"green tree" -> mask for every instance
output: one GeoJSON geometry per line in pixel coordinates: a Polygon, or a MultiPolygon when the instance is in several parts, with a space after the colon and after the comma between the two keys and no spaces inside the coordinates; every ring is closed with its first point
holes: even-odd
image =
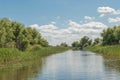
{"type": "Polygon", "coordinates": [[[2,19],[0,19],[0,47],[3,48],[18,48],[20,50],[25,50],[30,44],[30,46],[39,45],[43,47],[49,46],[48,45],[47,39],[46,41],[44,38],[42,38],[40,33],[35,29],[29,28],[31,27],[26,27],[22,24],[18,22],[9,20],[10,19],[4,18],[2,19]]]}
{"type": "Polygon", "coordinates": [[[63,47],[68,47],[68,44],[65,42],[64,42],[59,45],[63,47]]]}
{"type": "Polygon", "coordinates": [[[87,36],[83,36],[85,37],[82,37],[80,41],[76,41],[72,43],[72,47],[75,47],[77,49],[84,49],[84,48],[92,45],[92,40],[87,36]]]}
{"type": "Polygon", "coordinates": [[[79,41],[75,41],[72,43],[72,47],[79,47],[79,41]]]}
{"type": "Polygon", "coordinates": [[[102,31],[101,35],[103,39],[102,44],[105,45],[114,45],[118,43],[117,37],[119,36],[116,36],[115,32],[115,28],[109,28],[105,30],[103,30],[103,33],[102,31]]]}
{"type": "Polygon", "coordinates": [[[93,44],[93,46],[101,43],[102,40],[99,38],[95,38],[93,44]]]}

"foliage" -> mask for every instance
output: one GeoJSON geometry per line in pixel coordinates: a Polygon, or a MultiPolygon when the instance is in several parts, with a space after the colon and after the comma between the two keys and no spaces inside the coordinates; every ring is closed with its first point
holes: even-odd
{"type": "Polygon", "coordinates": [[[93,47],[95,45],[101,44],[102,40],[103,39],[97,38],[95,38],[93,44],[92,43],[93,47]]]}
{"type": "Polygon", "coordinates": [[[103,39],[102,44],[105,45],[115,45],[120,43],[120,26],[116,26],[112,28],[106,28],[108,29],[104,30],[103,31],[101,34],[101,35],[103,39]]]}
{"type": "Polygon", "coordinates": [[[44,39],[42,38],[40,33],[35,29],[29,28],[31,27],[26,27],[22,24],[18,22],[12,21],[6,18],[4,18],[0,20],[0,48],[18,48],[18,49],[23,51],[26,50],[26,47],[27,49],[28,45],[34,46],[32,45],[36,45],[36,44],[41,46],[44,47],[48,46],[48,42],[44,39]]]}
{"type": "Polygon", "coordinates": [[[76,41],[72,43],[72,47],[74,47],[78,49],[84,49],[86,47],[91,46],[92,42],[92,41],[89,37],[85,36],[83,37],[82,37],[80,41],[76,41]]]}
{"type": "Polygon", "coordinates": [[[32,51],[41,50],[42,48],[42,46],[40,45],[35,45],[31,46],[27,46],[29,47],[25,50],[28,51],[32,51]]]}
{"type": "Polygon", "coordinates": [[[63,47],[68,47],[68,45],[65,41],[64,43],[61,43],[60,46],[63,47]]]}
{"type": "Polygon", "coordinates": [[[89,37],[85,36],[82,38],[81,38],[80,42],[76,41],[72,43],[72,47],[76,47],[82,49],[84,49],[86,47],[100,45],[102,44],[103,46],[116,45],[120,44],[120,26],[115,26],[111,28],[104,29],[101,34],[102,39],[99,38],[95,38],[93,42],[90,38],[89,40],[89,37]]]}
{"type": "Polygon", "coordinates": [[[79,47],[79,41],[75,41],[72,43],[72,47],[76,47],[75,48],[79,47]]]}

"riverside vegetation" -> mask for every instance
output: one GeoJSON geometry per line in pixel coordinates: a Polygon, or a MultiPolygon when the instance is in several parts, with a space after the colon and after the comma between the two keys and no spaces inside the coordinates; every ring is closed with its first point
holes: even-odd
{"type": "Polygon", "coordinates": [[[80,41],[76,41],[72,43],[72,45],[74,49],[78,49],[87,50],[95,52],[100,53],[105,56],[108,57],[106,56],[110,56],[107,58],[113,58],[115,57],[120,58],[120,26],[115,26],[111,28],[104,29],[101,34],[101,38],[96,38],[93,40],[86,36],[83,37],[83,39],[82,37],[80,41]]]}
{"type": "Polygon", "coordinates": [[[67,47],[62,46],[56,47],[49,46],[48,41],[43,38],[42,37],[40,33],[35,29],[29,28],[31,27],[26,27],[22,24],[18,22],[9,20],[10,19],[4,18],[2,19],[0,19],[0,63],[1,65],[21,62],[21,61],[25,61],[33,59],[38,58],[45,56],[52,55],[50,54],[56,53],[67,50],[69,48],[67,47]]]}

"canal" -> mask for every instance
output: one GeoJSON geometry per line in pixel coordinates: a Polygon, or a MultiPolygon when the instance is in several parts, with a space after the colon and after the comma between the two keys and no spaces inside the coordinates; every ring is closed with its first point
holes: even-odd
{"type": "Polygon", "coordinates": [[[8,68],[0,69],[0,80],[120,80],[120,61],[108,60],[104,58],[100,55],[96,55],[95,53],[87,51],[74,51],[70,50],[65,52],[57,54],[56,54],[46,57],[32,61],[22,64],[14,66],[12,66],[8,68]]]}

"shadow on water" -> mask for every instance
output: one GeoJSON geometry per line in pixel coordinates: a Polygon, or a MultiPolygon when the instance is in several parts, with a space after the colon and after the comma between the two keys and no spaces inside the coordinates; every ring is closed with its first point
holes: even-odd
{"type": "Polygon", "coordinates": [[[25,62],[13,65],[12,65],[8,67],[0,68],[0,80],[27,80],[27,78],[29,78],[33,76],[34,75],[38,75],[36,74],[40,73],[42,66],[43,59],[35,59],[37,60],[29,61],[25,62]]]}

